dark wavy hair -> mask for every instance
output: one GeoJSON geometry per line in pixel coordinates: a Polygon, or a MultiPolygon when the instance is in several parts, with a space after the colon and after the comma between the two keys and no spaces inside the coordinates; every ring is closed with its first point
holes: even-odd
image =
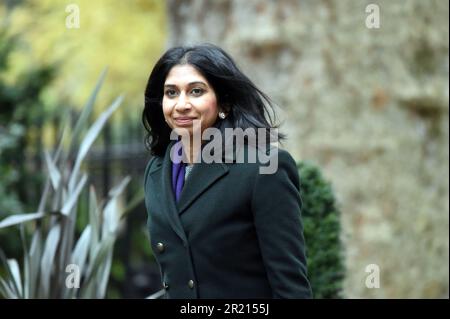
{"type": "MultiPolygon", "coordinates": [[[[239,69],[231,57],[220,47],[210,44],[204,44],[193,46],[181,46],[172,48],[163,54],[152,70],[145,91],[145,104],[142,116],[143,124],[147,132],[145,140],[146,146],[154,156],[163,156],[170,141],[171,128],[165,123],[162,107],[162,102],[164,91],[164,83],[169,72],[174,66],[187,64],[192,66],[202,74],[210,84],[215,92],[219,108],[228,112],[226,119],[217,121],[214,126],[220,129],[223,133],[225,128],[240,128],[244,130],[248,128],[279,128],[273,123],[275,116],[273,102],[245,75],[239,69]]],[[[286,137],[282,134],[278,134],[276,141],[280,141],[286,137]]]]}

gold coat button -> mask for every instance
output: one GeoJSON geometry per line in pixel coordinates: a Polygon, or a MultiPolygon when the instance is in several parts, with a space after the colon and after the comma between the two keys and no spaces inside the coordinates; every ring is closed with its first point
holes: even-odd
{"type": "Polygon", "coordinates": [[[194,286],[194,281],[193,280],[189,280],[188,283],[189,288],[191,288],[191,290],[194,286]]]}
{"type": "Polygon", "coordinates": [[[156,246],[159,252],[162,253],[164,251],[165,247],[163,243],[159,242],[156,246]]]}

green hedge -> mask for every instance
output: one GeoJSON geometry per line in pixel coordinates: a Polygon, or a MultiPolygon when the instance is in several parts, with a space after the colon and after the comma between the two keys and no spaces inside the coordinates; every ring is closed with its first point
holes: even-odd
{"type": "Polygon", "coordinates": [[[300,178],[300,191],[302,203],[302,214],[304,226],[304,234],[307,248],[308,274],[312,287],[314,298],[342,298],[342,285],[344,273],[343,258],[343,248],[340,239],[340,213],[336,206],[336,203],[331,184],[324,179],[318,167],[308,162],[300,162],[298,166],[300,178]]]}

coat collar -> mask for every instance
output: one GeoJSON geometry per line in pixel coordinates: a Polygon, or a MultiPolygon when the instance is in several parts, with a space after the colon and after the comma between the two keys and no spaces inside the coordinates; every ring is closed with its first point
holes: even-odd
{"type": "Polygon", "coordinates": [[[164,157],[158,160],[154,168],[150,173],[152,178],[156,184],[160,187],[162,196],[161,198],[165,207],[170,224],[174,230],[184,242],[187,242],[186,236],[180,220],[180,215],[187,210],[190,205],[204,192],[223,176],[227,174],[229,170],[228,166],[223,163],[195,163],[188,179],[186,180],[178,202],[175,201],[175,196],[172,189],[171,177],[172,163],[170,159],[170,150],[177,141],[171,141],[168,146],[164,157]]]}

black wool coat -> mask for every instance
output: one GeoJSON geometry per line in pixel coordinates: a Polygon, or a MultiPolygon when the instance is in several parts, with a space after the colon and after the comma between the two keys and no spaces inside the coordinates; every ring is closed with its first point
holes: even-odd
{"type": "Polygon", "coordinates": [[[170,148],[173,142],[169,146],[164,157],[153,157],[147,165],[144,181],[145,197],[151,246],[160,269],[162,285],[165,289],[165,298],[187,299],[202,298],[311,298],[312,294],[307,274],[299,189],[299,177],[295,162],[287,151],[278,149],[278,168],[275,174],[259,174],[259,163],[196,163],[186,181],[177,203],[171,185],[171,171],[170,148]]]}

